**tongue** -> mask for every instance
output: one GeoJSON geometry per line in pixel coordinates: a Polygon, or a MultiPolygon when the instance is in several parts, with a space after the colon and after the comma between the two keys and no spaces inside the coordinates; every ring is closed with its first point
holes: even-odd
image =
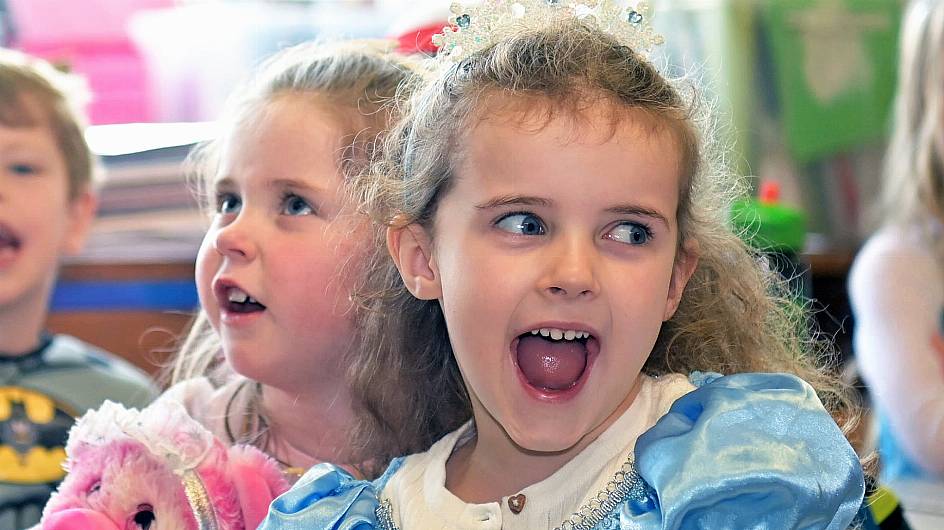
{"type": "Polygon", "coordinates": [[[586,367],[587,351],[583,343],[575,341],[550,341],[537,336],[528,335],[519,339],[517,350],[518,365],[528,382],[535,387],[553,390],[564,390],[573,386],[583,373],[586,367]]]}

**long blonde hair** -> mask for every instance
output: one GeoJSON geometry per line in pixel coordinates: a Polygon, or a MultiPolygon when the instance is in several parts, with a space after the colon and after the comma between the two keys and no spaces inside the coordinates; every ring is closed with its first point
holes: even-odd
{"type": "MultiPolygon", "coordinates": [[[[404,119],[389,134],[384,158],[358,186],[365,209],[382,225],[417,223],[430,228],[439,202],[453,184],[456,153],[461,151],[462,134],[491,95],[520,97],[536,104],[550,102],[550,112],[575,112],[579,104],[590,102],[646,111],[667,125],[679,141],[682,172],[679,195],[680,246],[691,240],[698,244],[699,262],[673,318],[665,323],[644,370],[653,375],[675,372],[714,371],[727,374],[758,371],[795,373],[812,384],[843,423],[848,415],[846,395],[832,372],[820,368],[832,360],[829,345],[813,337],[807,312],[790,296],[781,279],[727,225],[728,206],[744,189],[742,182],[725,169],[723,148],[715,143],[708,111],[699,112],[692,90],[687,98],[646,60],[612,38],[577,21],[563,21],[549,28],[524,32],[478,52],[450,68],[412,98],[404,119]]],[[[367,357],[355,375],[354,391],[359,392],[375,420],[360,427],[357,438],[368,447],[389,437],[402,437],[401,442],[418,451],[472,415],[438,301],[420,301],[410,294],[378,239],[369,282],[358,294],[366,309],[363,353],[367,357]]]]}
{"type": "MultiPolygon", "coordinates": [[[[412,60],[393,53],[389,44],[375,41],[350,41],[333,43],[307,43],[283,50],[262,64],[256,75],[235,93],[228,103],[223,128],[241,126],[257,109],[276,98],[286,95],[310,96],[319,102],[328,101],[330,110],[348,129],[345,136],[352,143],[341,155],[339,165],[347,182],[366,169],[373,155],[375,145],[393,119],[396,108],[392,103],[404,89],[416,84],[420,74],[412,60]]],[[[216,384],[222,384],[235,374],[222,359],[221,343],[205,312],[201,310],[196,316],[169,372],[170,384],[205,375],[216,384]]],[[[188,160],[195,186],[203,204],[210,211],[209,188],[218,168],[222,137],[198,147],[188,160]]],[[[241,426],[231,441],[257,441],[259,432],[243,432],[241,426]]],[[[251,425],[265,425],[264,417],[250,420],[251,425]]],[[[258,395],[249,400],[259,414],[258,395]]],[[[244,384],[258,394],[258,386],[247,380],[244,384]]],[[[357,347],[350,352],[352,363],[357,363],[357,347]]],[[[309,108],[300,108],[298,112],[307,112],[309,108]]],[[[238,411],[241,418],[247,411],[238,411]]]]}
{"type": "Polygon", "coordinates": [[[894,110],[894,127],[885,162],[882,202],[882,221],[889,224],[904,223],[928,226],[930,221],[944,222],[944,2],[937,0],[913,0],[907,8],[900,34],[898,87],[894,110]]]}

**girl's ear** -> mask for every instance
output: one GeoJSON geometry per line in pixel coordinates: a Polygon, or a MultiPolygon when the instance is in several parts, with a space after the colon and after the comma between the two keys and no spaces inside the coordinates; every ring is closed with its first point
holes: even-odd
{"type": "Polygon", "coordinates": [[[414,297],[424,300],[435,300],[441,297],[442,289],[437,266],[431,252],[431,240],[426,229],[416,223],[398,227],[388,227],[386,235],[387,246],[404,283],[414,297]]]}
{"type": "Polygon", "coordinates": [[[694,272],[697,266],[699,258],[699,246],[696,240],[688,240],[683,244],[675,261],[672,275],[669,286],[667,300],[663,317],[663,322],[671,319],[679,306],[682,295],[687,284],[694,272]]]}

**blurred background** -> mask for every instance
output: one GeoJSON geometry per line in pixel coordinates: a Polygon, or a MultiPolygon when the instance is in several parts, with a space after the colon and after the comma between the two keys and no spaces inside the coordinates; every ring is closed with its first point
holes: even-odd
{"type": "MultiPolygon", "coordinates": [[[[192,277],[194,257],[206,224],[192,197],[181,164],[193,144],[215,135],[214,123],[229,92],[261,60],[282,47],[313,38],[358,37],[397,38],[408,51],[423,49],[431,30],[449,23],[448,1],[369,0],[295,1],[77,0],[0,0],[0,45],[35,54],[86,77],[95,97],[88,109],[92,124],[88,139],[106,168],[99,217],[86,252],[63,267],[48,326],[54,331],[69,333],[125,356],[154,374],[197,303],[192,277]]],[[[784,208],[790,236],[778,247],[797,268],[802,292],[816,301],[822,326],[848,355],[852,324],[845,292],[845,279],[852,256],[870,230],[870,201],[876,197],[895,81],[897,34],[902,4],[897,0],[660,0],[654,3],[656,28],[665,36],[666,44],[653,52],[653,60],[669,72],[698,71],[688,80],[717,110],[730,163],[741,173],[750,176],[763,205],[784,208]]]]}

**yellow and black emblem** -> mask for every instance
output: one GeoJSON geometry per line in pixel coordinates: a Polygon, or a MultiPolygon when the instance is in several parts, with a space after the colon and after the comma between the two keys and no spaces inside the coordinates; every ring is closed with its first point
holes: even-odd
{"type": "Polygon", "coordinates": [[[0,388],[0,482],[15,484],[44,484],[57,482],[66,475],[62,467],[66,455],[64,448],[69,430],[75,421],[75,414],[70,409],[44,394],[26,388],[6,386],[0,388]]]}

